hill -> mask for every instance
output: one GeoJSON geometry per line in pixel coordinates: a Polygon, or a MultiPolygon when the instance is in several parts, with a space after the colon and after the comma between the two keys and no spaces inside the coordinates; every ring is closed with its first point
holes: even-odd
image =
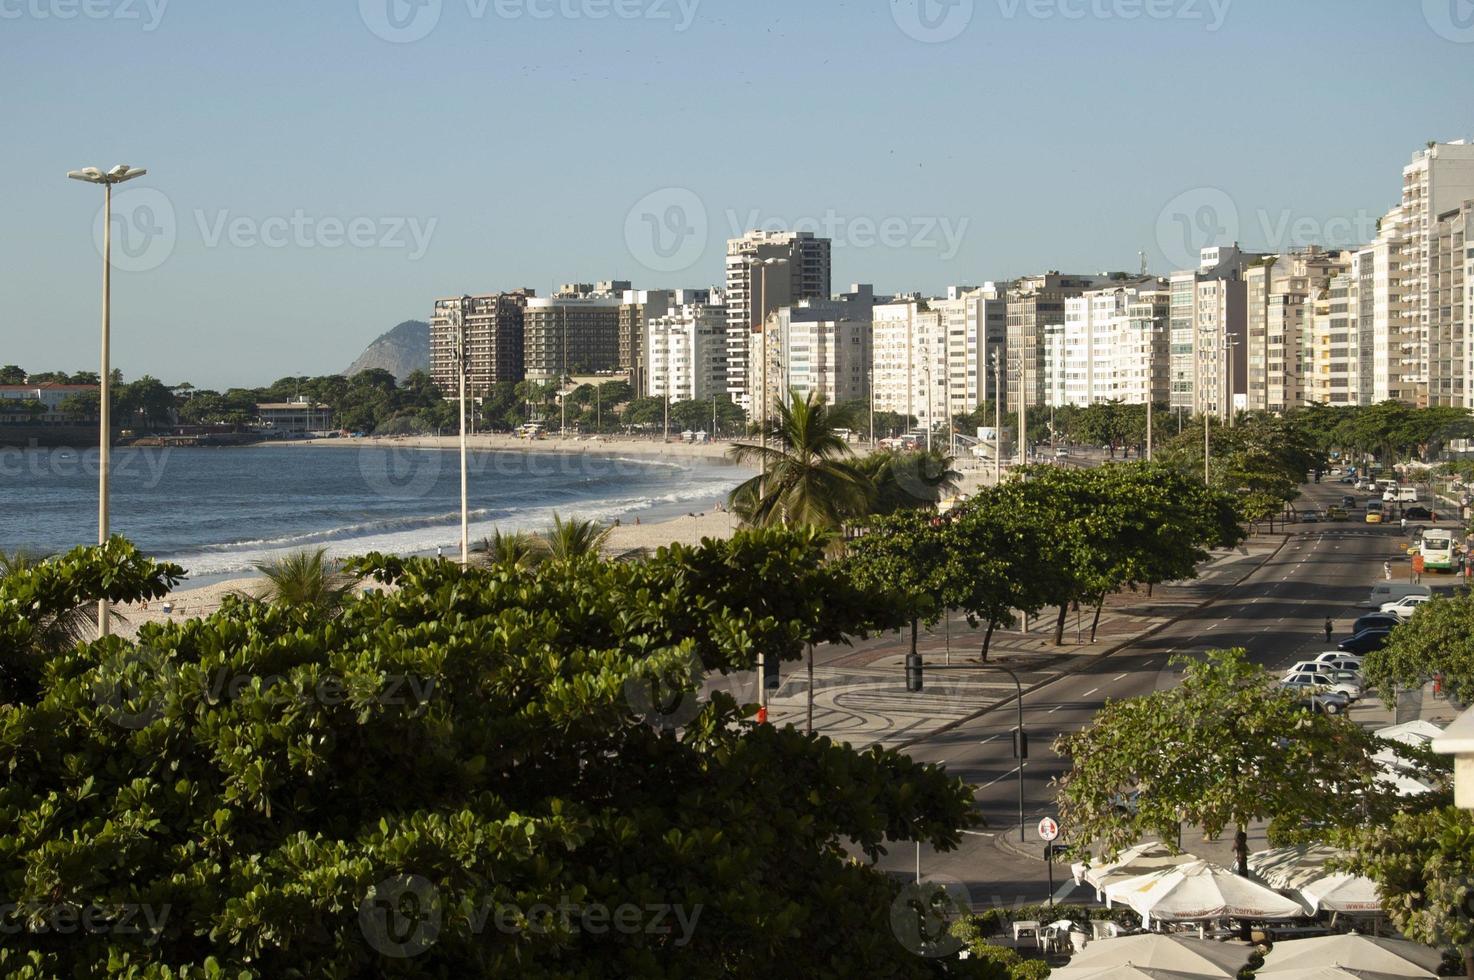
{"type": "Polygon", "coordinates": [[[377,368],[389,371],[401,382],[414,370],[429,370],[429,325],[423,321],[411,320],[401,323],[375,340],[365,350],[342,374],[350,377],[362,371],[377,368]]]}

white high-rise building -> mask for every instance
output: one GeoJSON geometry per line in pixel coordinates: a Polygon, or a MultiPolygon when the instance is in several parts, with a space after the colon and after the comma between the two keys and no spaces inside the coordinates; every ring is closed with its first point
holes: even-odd
{"type": "Polygon", "coordinates": [[[1370,245],[1357,251],[1352,258],[1352,276],[1360,358],[1360,405],[1392,400],[1414,404],[1427,397],[1423,383],[1426,375],[1426,336],[1410,316],[1410,302],[1406,292],[1406,250],[1408,246],[1408,227],[1401,208],[1394,208],[1381,219],[1378,236],[1370,245]]]}
{"type": "Polygon", "coordinates": [[[1166,279],[1150,278],[1133,283],[1091,291],[1066,299],[1058,372],[1062,377],[1062,387],[1057,386],[1055,404],[1083,406],[1112,401],[1142,405],[1149,399],[1164,402],[1168,395],[1170,290],[1166,279]]]}
{"type": "Polygon", "coordinates": [[[895,412],[925,426],[928,419],[940,419],[946,410],[939,407],[936,385],[945,381],[945,356],[940,341],[943,335],[941,315],[930,309],[926,300],[914,295],[907,297],[894,297],[889,302],[877,303],[873,310],[873,373],[874,403],[876,411],[895,412]]]}
{"type": "Polygon", "coordinates": [[[989,283],[977,287],[949,286],[947,298],[930,301],[929,307],[941,317],[941,337],[945,352],[943,404],[949,417],[971,413],[981,405],[993,405],[995,385],[994,355],[1003,363],[1006,359],[1007,305],[1008,283],[989,283]]]}
{"type": "Polygon", "coordinates": [[[831,242],[807,232],[750,231],[740,238],[728,240],[726,261],[727,359],[727,387],[735,403],[750,411],[749,390],[758,380],[750,375],[748,364],[753,334],[760,332],[769,315],[784,306],[794,305],[805,299],[824,300],[830,296],[831,242]]]}
{"type": "Polygon", "coordinates": [[[1439,338],[1447,334],[1445,314],[1435,299],[1439,273],[1435,266],[1440,216],[1459,208],[1465,201],[1474,200],[1474,144],[1461,140],[1448,143],[1437,143],[1416,152],[1402,174],[1401,212],[1405,239],[1403,247],[1402,294],[1406,302],[1408,324],[1416,343],[1415,365],[1404,372],[1403,387],[1414,389],[1408,400],[1415,404],[1458,405],[1465,401],[1461,358],[1455,358],[1451,341],[1446,344],[1439,338]]]}
{"type": "Polygon", "coordinates": [[[1311,368],[1312,297],[1328,288],[1331,278],[1349,269],[1351,253],[1312,246],[1282,254],[1264,256],[1248,266],[1244,274],[1247,298],[1245,339],[1247,375],[1246,399],[1249,410],[1280,412],[1305,404],[1311,368]]]}
{"type": "Polygon", "coordinates": [[[1227,418],[1231,408],[1246,408],[1246,291],[1244,276],[1246,268],[1264,256],[1242,252],[1237,246],[1203,248],[1199,269],[1176,272],[1171,276],[1170,311],[1171,347],[1171,406],[1197,414],[1207,412],[1227,418]]]}
{"type": "Polygon", "coordinates": [[[705,400],[725,391],[726,329],[726,312],[724,307],[704,304],[689,304],[671,308],[665,315],[651,317],[647,322],[644,344],[647,359],[645,388],[650,397],[669,397],[672,401],[705,400]]]}
{"type": "Polygon", "coordinates": [[[829,404],[868,401],[872,348],[872,313],[875,303],[873,286],[856,283],[849,292],[827,300],[804,300],[793,306],[787,306],[770,315],[765,331],[754,335],[749,363],[761,365],[766,347],[769,412],[779,403],[787,403],[791,397],[805,398],[811,393],[817,393],[829,404]]]}

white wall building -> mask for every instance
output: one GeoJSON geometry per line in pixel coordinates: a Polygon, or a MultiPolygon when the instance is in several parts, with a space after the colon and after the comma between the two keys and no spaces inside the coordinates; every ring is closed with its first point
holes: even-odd
{"type": "Polygon", "coordinates": [[[1474,144],[1463,140],[1436,144],[1416,152],[1402,173],[1401,211],[1405,236],[1403,251],[1402,290],[1407,309],[1408,331],[1416,340],[1415,366],[1404,366],[1403,387],[1416,389],[1411,401],[1415,404],[1462,405],[1463,392],[1455,389],[1455,378],[1464,365],[1454,358],[1451,346],[1439,344],[1438,320],[1447,320],[1436,299],[1438,276],[1436,261],[1439,216],[1456,209],[1465,201],[1474,200],[1474,144]]]}
{"type": "Polygon", "coordinates": [[[769,315],[784,306],[793,305],[805,299],[822,300],[830,296],[831,262],[831,240],[818,238],[810,232],[779,232],[758,230],[727,242],[725,293],[727,325],[727,388],[736,404],[749,410],[749,389],[758,379],[749,376],[748,360],[753,344],[753,335],[760,332],[769,315]]]}
{"type": "Polygon", "coordinates": [[[665,315],[651,317],[647,322],[644,340],[646,363],[646,390],[649,397],[669,397],[672,401],[705,400],[725,392],[726,330],[726,311],[724,306],[688,304],[671,308],[665,315]]]}
{"type": "Polygon", "coordinates": [[[1170,362],[1169,319],[1170,291],[1165,279],[1150,278],[1131,284],[1090,291],[1065,299],[1065,318],[1060,345],[1061,364],[1056,368],[1063,384],[1055,386],[1056,405],[1084,406],[1111,401],[1142,405],[1153,396],[1159,403],[1167,399],[1170,362]]]}
{"type": "MultiPolygon", "coordinates": [[[[787,403],[793,393],[801,399],[816,391],[829,404],[868,401],[872,348],[872,312],[876,302],[872,285],[856,283],[849,292],[829,300],[805,300],[796,305],[784,307],[770,316],[763,333],[754,335],[749,363],[761,364],[766,346],[769,411],[780,402],[787,403]]],[[[752,379],[761,387],[761,378],[752,379]]]]}

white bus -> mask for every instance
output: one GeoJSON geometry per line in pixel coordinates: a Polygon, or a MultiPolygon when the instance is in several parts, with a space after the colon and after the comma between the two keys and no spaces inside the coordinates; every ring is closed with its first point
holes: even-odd
{"type": "Polygon", "coordinates": [[[1446,529],[1430,529],[1423,532],[1420,550],[1426,571],[1453,571],[1456,561],[1456,546],[1452,532],[1446,529]]]}

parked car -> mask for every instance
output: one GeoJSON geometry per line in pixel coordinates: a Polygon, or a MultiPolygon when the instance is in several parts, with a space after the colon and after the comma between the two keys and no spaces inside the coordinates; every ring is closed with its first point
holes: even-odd
{"type": "Polygon", "coordinates": [[[1282,687],[1304,691],[1313,691],[1318,694],[1327,691],[1345,696],[1350,703],[1362,698],[1362,686],[1354,680],[1328,676],[1312,672],[1289,673],[1281,682],[1282,687]]]}
{"type": "MultiPolygon", "coordinates": [[[[1352,626],[1351,635],[1355,635],[1367,629],[1378,628],[1384,628],[1389,629],[1400,624],[1400,620],[1392,614],[1378,611],[1365,614],[1357,619],[1352,626]]],[[[1344,652],[1337,652],[1344,656],[1344,652]]]]}
{"type": "Polygon", "coordinates": [[[1429,601],[1432,596],[1414,595],[1407,595],[1396,601],[1385,603],[1381,606],[1380,612],[1394,615],[1401,621],[1405,621],[1411,617],[1419,605],[1429,601]]]}
{"type": "Polygon", "coordinates": [[[1344,713],[1350,707],[1350,699],[1343,694],[1326,690],[1317,691],[1311,688],[1297,686],[1286,688],[1305,695],[1296,702],[1301,709],[1332,715],[1344,713]]]}
{"type": "Polygon", "coordinates": [[[1419,506],[1406,508],[1403,512],[1403,516],[1409,520],[1432,520],[1432,515],[1430,510],[1424,507],[1419,506]]]}
{"type": "Polygon", "coordinates": [[[1351,475],[1344,475],[1338,480],[1342,484],[1354,484],[1357,482],[1355,477],[1351,475]]]}
{"type": "Polygon", "coordinates": [[[1396,583],[1389,581],[1382,581],[1374,585],[1367,604],[1379,610],[1384,603],[1395,601],[1407,595],[1431,595],[1431,588],[1425,585],[1396,583]]]}
{"type": "Polygon", "coordinates": [[[1301,521],[1307,523],[1318,523],[1322,520],[1319,512],[1315,510],[1307,510],[1301,513],[1301,521]]]}
{"type": "Polygon", "coordinates": [[[1338,644],[1342,651],[1358,654],[1364,654],[1379,650],[1384,646],[1391,631],[1387,629],[1367,629],[1338,644]]]}
{"type": "MultiPolygon", "coordinates": [[[[1317,655],[1312,662],[1319,663],[1328,663],[1339,668],[1359,671],[1362,666],[1363,657],[1339,651],[1328,651],[1317,655]]],[[[1369,616],[1379,616],[1383,614],[1369,614],[1369,616]]],[[[1389,625],[1397,625],[1395,622],[1389,625]]]]}

